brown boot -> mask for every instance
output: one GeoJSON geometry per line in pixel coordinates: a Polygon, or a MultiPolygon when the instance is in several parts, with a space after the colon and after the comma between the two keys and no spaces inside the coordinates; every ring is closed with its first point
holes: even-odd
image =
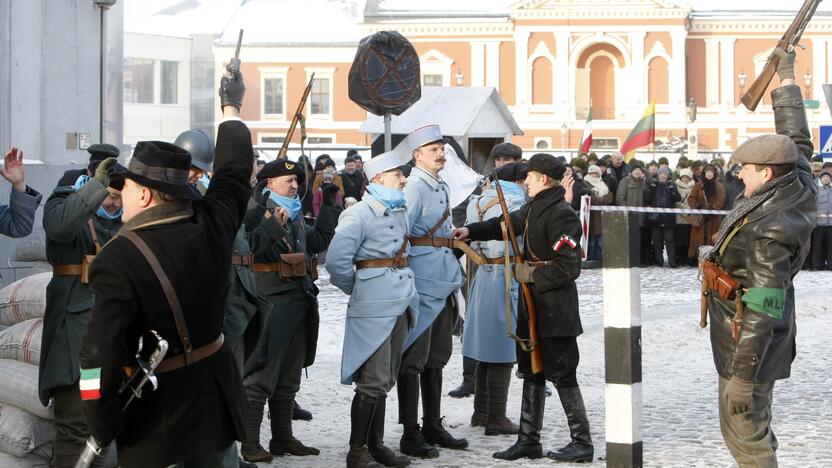
{"type": "Polygon", "coordinates": [[[292,417],[294,404],[292,400],[281,400],[279,401],[269,400],[269,408],[271,415],[271,420],[272,438],[269,444],[269,452],[274,455],[279,456],[287,454],[298,456],[310,456],[319,455],[320,451],[317,448],[306,446],[294,437],[292,433],[292,417]]]}
{"type": "Polygon", "coordinates": [[[488,419],[485,430],[485,435],[518,434],[519,430],[519,426],[513,423],[506,415],[506,406],[509,386],[511,377],[512,365],[500,364],[490,364],[488,370],[487,383],[488,419]]]}
{"type": "Polygon", "coordinates": [[[264,402],[248,401],[249,411],[247,415],[245,429],[245,435],[246,439],[241,443],[241,454],[244,460],[256,463],[263,462],[267,463],[273,461],[273,456],[263,448],[260,442],[260,431],[264,410],[264,402]]]}
{"type": "Polygon", "coordinates": [[[486,426],[488,418],[487,405],[486,386],[488,371],[488,363],[477,362],[475,373],[474,400],[473,405],[474,411],[471,418],[471,426],[476,427],[482,427],[486,426]]]}

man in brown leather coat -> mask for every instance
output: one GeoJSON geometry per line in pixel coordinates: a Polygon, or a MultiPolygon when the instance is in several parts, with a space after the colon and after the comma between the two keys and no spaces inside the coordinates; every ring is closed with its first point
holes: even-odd
{"type": "Polygon", "coordinates": [[[719,378],[719,409],[721,430],[727,446],[740,466],[776,467],[777,440],[770,427],[773,385],[776,380],[788,378],[795,353],[795,296],[792,282],[808,254],[810,234],[816,218],[815,191],[808,162],[813,150],[800,88],[794,81],[794,54],[781,53],[778,72],[782,84],[771,93],[777,135],[764,135],[750,139],[738,147],[732,155],[732,161],[743,164],[739,176],[745,184],[745,190],[721,225],[714,247],[707,256],[740,283],[744,315],[737,339],[732,338],[732,320],[739,306],[735,301],[723,300],[714,289],[709,291],[708,298],[713,356],[719,378]]]}

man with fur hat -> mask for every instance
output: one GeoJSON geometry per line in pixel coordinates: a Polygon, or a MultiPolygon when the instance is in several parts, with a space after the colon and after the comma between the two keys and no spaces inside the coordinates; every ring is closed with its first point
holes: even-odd
{"type": "MultiPolygon", "coordinates": [[[[523,389],[518,439],[513,446],[504,451],[494,453],[494,457],[500,459],[541,458],[543,454],[540,440],[545,402],[545,380],[551,381],[556,387],[570,428],[571,442],[559,450],[546,453],[548,457],[557,461],[584,462],[592,461],[594,453],[586,411],[576,375],[579,356],[576,337],[582,333],[578,304],[578,295],[575,281],[580,274],[580,244],[581,228],[579,218],[565,197],[569,183],[559,181],[564,177],[566,166],[551,155],[537,154],[530,158],[525,184],[532,199],[509,216],[517,234],[523,236],[523,263],[515,266],[514,275],[518,282],[528,284],[532,287],[538,313],[537,322],[538,345],[543,361],[543,372],[533,373],[529,353],[517,348],[519,371],[523,379],[523,389]]],[[[453,231],[456,239],[477,241],[502,239],[501,216],[479,223],[474,223],[453,231]]],[[[519,300],[517,334],[522,338],[529,338],[529,325],[525,300],[519,300]]]]}
{"type": "Polygon", "coordinates": [[[712,274],[705,275],[710,287],[706,295],[711,327],[710,332],[714,363],[719,377],[719,419],[723,438],[739,466],[776,467],[778,441],[770,427],[774,381],[788,378],[795,353],[795,294],[793,280],[807,256],[810,234],[816,219],[816,187],[812,181],[808,161],[813,149],[800,86],[795,83],[794,55],[775,48],[781,85],[771,92],[777,134],[751,138],[735,149],[732,160],[743,165],[739,175],[745,185],[745,191],[719,226],[714,247],[704,256],[721,270],[721,274],[728,275],[738,283],[737,289],[717,288],[712,274]]]}
{"type": "Polygon", "coordinates": [[[247,366],[244,382],[249,411],[246,423],[246,438],[241,451],[246,460],[254,462],[272,461],[272,455],[292,454],[298,456],[319,455],[319,449],[305,445],[293,436],[292,425],[295,396],[299,389],[303,368],[313,365],[316,352],[319,324],[317,289],[314,282],[317,277],[317,263],[315,255],[326,250],[333,236],[340,210],[336,203],[337,186],[330,184],[322,185],[323,200],[321,209],[314,225],[309,225],[301,213],[302,205],[297,191],[305,181],[305,171],[301,165],[284,159],[269,162],[258,174],[255,196],[259,203],[247,213],[248,238],[254,257],[254,269],[258,292],[273,305],[265,331],[252,359],[257,364],[247,366]],[[267,401],[271,420],[272,437],[267,451],[260,445],[260,426],[267,401]]]}
{"type": "MultiPolygon", "coordinates": [[[[56,187],[44,206],[43,228],[45,232],[47,258],[53,268],[53,276],[47,287],[39,378],[39,400],[46,406],[52,398],[55,417],[54,422],[56,437],[53,447],[52,467],[72,467],[83,449],[90,432],[82,407],[79,383],[79,349],[91,315],[93,297],[89,284],[89,272],[90,262],[121,227],[123,177],[110,174],[116,160],[112,156],[104,162],[97,160],[90,164],[95,168],[92,178],[83,171],[77,172],[75,181],[56,187]]],[[[95,460],[94,465],[102,466],[105,460],[103,455],[95,460]]]]}
{"type": "Polygon", "coordinates": [[[93,436],[102,446],[117,439],[120,467],[168,466],[182,463],[229,468],[239,466],[234,441],[243,438],[243,390],[230,348],[222,332],[233,240],[243,218],[250,191],[249,181],[254,157],[249,132],[238,116],[245,88],[240,72],[232,72],[222,78],[220,88],[221,104],[226,121],[219,125],[214,177],[204,196],[187,180],[191,164],[190,154],[174,144],[162,142],[139,142],[127,169],[120,172],[124,175],[124,228],[103,249],[91,267],[90,276],[95,302],[80,356],[84,411],[93,436]],[[130,365],[139,339],[148,329],[157,331],[169,344],[169,351],[157,369],[158,389],[144,392],[122,414],[120,389],[123,366],[130,365]]]}
{"type": "Polygon", "coordinates": [[[356,468],[386,466],[402,467],[410,464],[408,457],[398,456],[383,444],[387,394],[395,383],[401,362],[403,346],[416,319],[419,299],[413,272],[408,265],[408,228],[405,198],[402,190],[406,181],[400,167],[405,163],[395,151],[375,156],[363,166],[370,183],[362,200],[341,214],[336,232],[327,252],[326,268],[330,274],[330,282],[350,296],[346,319],[341,368],[341,384],[356,384],[351,411],[351,428],[347,467],[356,468]]]}
{"type": "Polygon", "coordinates": [[[0,234],[15,238],[25,237],[31,233],[33,228],[35,213],[43,196],[25,183],[25,171],[23,161],[23,153],[18,147],[11,147],[4,156],[4,166],[0,168],[0,175],[13,185],[9,200],[9,205],[0,204],[0,234]]]}

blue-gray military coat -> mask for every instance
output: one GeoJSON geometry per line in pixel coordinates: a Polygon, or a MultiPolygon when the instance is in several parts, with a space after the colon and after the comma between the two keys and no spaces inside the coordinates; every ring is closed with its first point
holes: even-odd
{"type": "Polygon", "coordinates": [[[367,192],[360,202],[341,213],[335,235],[326,254],[326,268],[330,275],[330,282],[351,297],[348,304],[341,367],[341,384],[351,384],[356,372],[390,335],[399,316],[405,313],[411,313],[411,323],[415,323],[419,298],[416,289],[414,274],[410,268],[367,268],[356,271],[353,266],[356,261],[371,259],[390,259],[396,257],[409,231],[405,208],[389,209],[367,192]]]}
{"type": "MultiPolygon", "coordinates": [[[[463,280],[459,263],[452,250],[448,248],[427,246],[413,246],[409,252],[410,267],[415,274],[416,286],[419,296],[418,319],[405,344],[405,350],[430,327],[445,305],[447,297],[462,286],[463,280]]],[[[449,189],[447,185],[416,166],[412,171],[404,190],[411,238],[424,237],[449,211],[449,189]]],[[[451,238],[453,226],[449,215],[441,225],[432,236],[451,238]]]]}
{"type": "Polygon", "coordinates": [[[25,237],[31,233],[33,228],[35,213],[42,199],[42,195],[27,185],[25,192],[19,192],[12,188],[9,200],[9,205],[0,205],[0,234],[15,238],[25,237]]]}
{"type": "MultiPolygon", "coordinates": [[[[487,265],[478,266],[468,295],[466,320],[463,339],[463,355],[482,362],[493,363],[512,363],[516,361],[516,343],[506,335],[506,298],[505,265],[487,265]]],[[[497,198],[496,189],[487,189],[480,195],[472,196],[468,205],[466,224],[475,223],[502,216],[502,210],[499,203],[493,204],[480,215],[478,209],[486,208],[491,201],[497,198]]],[[[471,242],[472,248],[486,258],[494,258],[503,257],[505,253],[505,244],[503,240],[471,242]]],[[[518,285],[512,275],[510,292],[511,296],[511,331],[515,334],[517,317],[518,285]]],[[[507,208],[512,212],[522,207],[525,202],[524,197],[513,196],[505,191],[507,208]]]]}

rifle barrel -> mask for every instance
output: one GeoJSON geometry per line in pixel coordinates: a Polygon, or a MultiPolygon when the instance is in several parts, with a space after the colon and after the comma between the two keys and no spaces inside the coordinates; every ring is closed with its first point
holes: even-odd
{"type": "Polygon", "coordinates": [[[240,53],[244,30],[240,29],[238,40],[236,47],[235,54],[235,59],[239,59],[239,55],[240,53]]]}

